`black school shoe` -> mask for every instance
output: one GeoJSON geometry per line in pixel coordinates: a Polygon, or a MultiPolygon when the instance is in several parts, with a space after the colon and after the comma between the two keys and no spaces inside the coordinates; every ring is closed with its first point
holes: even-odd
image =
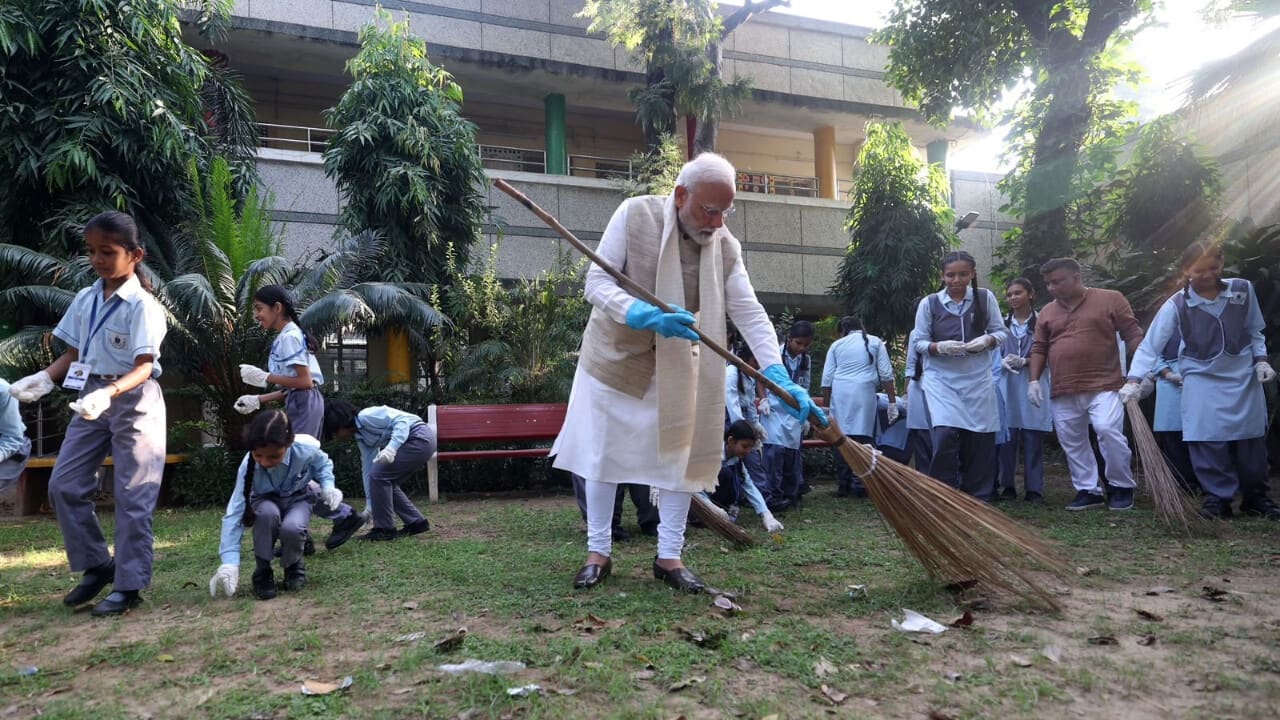
{"type": "Polygon", "coordinates": [[[284,569],[284,590],[291,592],[297,592],[304,588],[306,583],[305,564],[301,559],[298,562],[284,569]]]}
{"type": "MultiPolygon", "coordinates": [[[[406,525],[396,534],[401,537],[417,535],[426,532],[430,529],[429,521],[425,518],[406,525]]],[[[617,539],[616,534],[614,539],[617,539]]]]}
{"type": "Polygon", "coordinates": [[[1200,517],[1210,520],[1232,518],[1232,513],[1231,500],[1210,495],[1206,495],[1201,508],[1198,512],[1200,517]]]}
{"type": "Polygon", "coordinates": [[[114,561],[113,559],[99,566],[85,571],[79,584],[63,597],[63,604],[72,607],[78,606],[94,599],[105,587],[113,582],[115,569],[114,561]]]}
{"type": "Polygon", "coordinates": [[[1242,515],[1256,517],[1261,517],[1273,521],[1280,521],[1280,507],[1268,497],[1264,495],[1256,498],[1246,498],[1241,502],[1240,511],[1242,515]]]}
{"type": "Polygon", "coordinates": [[[326,549],[333,550],[344,544],[362,527],[369,521],[369,515],[366,511],[358,513],[353,510],[348,516],[334,523],[334,527],[332,532],[325,542],[326,549]]]}
{"type": "Polygon", "coordinates": [[[395,530],[374,527],[367,533],[358,537],[358,541],[393,541],[397,539],[399,535],[395,530]]]}
{"type": "Polygon", "coordinates": [[[131,591],[115,591],[92,608],[91,615],[96,617],[115,616],[122,615],[142,604],[143,600],[136,589],[131,591]]]}
{"type": "Polygon", "coordinates": [[[256,568],[252,576],[252,585],[255,596],[261,600],[270,600],[277,596],[278,591],[274,576],[274,572],[270,562],[258,558],[256,568]]]}

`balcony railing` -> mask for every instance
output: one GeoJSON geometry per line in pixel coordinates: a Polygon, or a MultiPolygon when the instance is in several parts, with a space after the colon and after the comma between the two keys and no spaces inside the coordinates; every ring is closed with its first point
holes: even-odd
{"type": "Polygon", "coordinates": [[[483,167],[491,169],[539,173],[546,173],[546,155],[544,151],[524,148],[490,145],[478,145],[483,167]]]}
{"type": "Polygon", "coordinates": [[[631,159],[625,159],[587,155],[568,155],[568,168],[570,176],[587,177],[602,179],[631,179],[634,175],[634,168],[631,159]]]}
{"type": "Polygon", "coordinates": [[[794,176],[746,171],[738,171],[737,176],[737,190],[741,192],[748,192],[777,195],[814,198],[818,197],[818,181],[816,177],[794,176]]]}
{"type": "Polygon", "coordinates": [[[300,126],[263,123],[258,123],[259,137],[259,143],[261,147],[278,149],[320,153],[324,152],[328,142],[335,134],[332,130],[300,126]]]}

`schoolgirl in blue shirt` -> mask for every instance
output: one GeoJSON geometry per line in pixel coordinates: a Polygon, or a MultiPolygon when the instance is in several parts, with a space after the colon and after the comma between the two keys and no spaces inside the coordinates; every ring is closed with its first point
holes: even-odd
{"type": "Polygon", "coordinates": [[[1001,428],[992,373],[992,350],[1005,340],[1007,335],[994,294],[978,287],[976,262],[970,254],[959,250],[943,257],[943,289],[922,299],[918,307],[914,331],[917,354],[928,355],[928,366],[921,379],[933,426],[931,432],[933,451],[929,471],[930,476],[981,499],[989,500],[994,487],[996,467],[996,434],[1001,428]]]}
{"type": "MultiPolygon", "coordinates": [[[[770,499],[768,478],[764,461],[763,444],[768,435],[761,421],[758,405],[760,400],[755,379],[739,371],[736,366],[729,364],[726,369],[726,429],[733,423],[739,420],[743,420],[749,423],[753,429],[758,441],[757,446],[741,460],[759,493],[765,498],[766,504],[770,499]]],[[[759,369],[754,353],[742,342],[736,349],[737,356],[754,368],[759,369]]]]}
{"type": "Polygon", "coordinates": [[[1181,412],[1182,380],[1178,358],[1182,344],[1180,330],[1175,328],[1169,339],[1161,350],[1154,372],[1155,402],[1152,426],[1153,433],[1166,459],[1177,474],[1177,478],[1187,493],[1195,496],[1200,493],[1200,486],[1192,465],[1188,447],[1183,437],[1181,412]]]}
{"type": "Polygon", "coordinates": [[[5,490],[18,479],[25,466],[31,447],[30,439],[26,437],[26,428],[20,413],[18,399],[11,394],[9,383],[0,378],[0,491],[5,490]]]}
{"type": "MultiPolygon", "coordinates": [[[[267,371],[247,363],[240,366],[242,380],[248,385],[265,388],[270,383],[282,389],[259,395],[244,395],[237,400],[234,408],[245,415],[259,410],[262,403],[283,400],[290,422],[296,433],[320,438],[324,423],[324,399],[319,389],[324,379],[314,353],[315,343],[300,326],[293,292],[280,285],[266,285],[254,292],[253,317],[264,329],[278,332],[271,345],[267,371]]],[[[326,548],[332,550],[344,544],[369,518],[343,502],[340,489],[331,488],[328,495],[323,495],[316,486],[311,488],[315,497],[314,514],[334,522],[333,531],[325,542],[326,548]]]]}
{"type": "Polygon", "coordinates": [[[64,605],[75,606],[91,601],[110,583],[114,591],[92,609],[95,616],[123,614],[143,602],[138,592],[150,584],[153,556],[152,514],[159,494],[166,452],[166,407],[158,384],[160,351],[166,330],[165,316],[145,277],[136,270],[146,254],[134,220],[122,212],[105,212],[90,219],[83,230],[90,264],[100,279],[78,293],[52,334],[69,348],[45,370],[14,383],[10,390],[22,402],[34,401],[52,391],[57,380],[80,395],[69,405],[76,412],[69,424],[49,484],[49,497],[55,508],[71,568],[84,573],[81,583],[63,598],[64,605]],[[94,509],[93,494],[98,484],[96,472],[109,453],[114,462],[115,559],[110,553],[94,509]]]}
{"type": "MultiPolygon", "coordinates": [[[[844,316],[839,323],[840,338],[828,348],[824,365],[821,385],[829,416],[835,418],[845,435],[860,443],[871,444],[876,430],[878,405],[877,390],[882,388],[889,398],[887,409],[888,423],[894,423],[898,416],[893,370],[885,345],[880,338],[867,334],[860,319],[852,316],[844,316]]],[[[837,482],[837,497],[866,497],[866,489],[839,452],[834,451],[837,482]]]]}
{"type": "MultiPolygon", "coordinates": [[[[1026,369],[1034,336],[1037,315],[1033,308],[1034,286],[1028,279],[1020,277],[1012,280],[1006,285],[1006,301],[1010,311],[1004,322],[1009,334],[998,348],[997,389],[1005,409],[1009,438],[998,446],[1000,499],[1017,498],[1016,477],[1020,449],[1024,467],[1024,502],[1043,504],[1043,449],[1045,434],[1052,431],[1052,414],[1050,402],[1046,400],[1038,408],[1028,400],[1029,375],[1026,369]]],[[[1047,367],[1040,381],[1047,384],[1047,367]]]]}
{"type": "Polygon", "coordinates": [[[1224,259],[1221,247],[1192,243],[1180,260],[1186,279],[1183,289],[1162,304],[1131,364],[1127,383],[1120,392],[1122,402],[1140,396],[1142,379],[1156,368],[1161,351],[1178,328],[1183,342],[1178,357],[1182,386],[1181,412],[1183,436],[1188,445],[1191,461],[1205,496],[1201,514],[1209,518],[1230,517],[1235,492],[1242,493],[1241,513],[1280,521],[1280,508],[1270,499],[1266,445],[1267,417],[1263,385],[1277,376],[1268,360],[1263,332],[1265,324],[1252,283],[1240,278],[1222,280],[1224,259]]]}
{"type": "Polygon", "coordinates": [[[249,450],[239,467],[235,486],[222,521],[219,554],[221,563],[210,582],[210,592],[215,598],[220,589],[229,597],[234,595],[239,577],[240,547],[245,527],[253,527],[253,546],[256,565],[252,580],[254,594],[263,601],[277,597],[278,590],[272,565],[275,543],[280,542],[285,591],[299,591],[306,585],[303,545],[311,515],[313,499],[307,485],[314,481],[327,490],[334,487],[333,465],[315,437],[294,433],[287,415],[279,410],[269,410],[256,415],[246,428],[245,437],[249,450]]]}
{"type": "Polygon", "coordinates": [[[344,401],[330,401],[326,403],[324,429],[326,438],[354,438],[360,449],[364,487],[372,513],[373,527],[361,540],[388,541],[399,537],[419,534],[429,529],[428,521],[401,488],[401,484],[426,465],[436,450],[436,432],[418,416],[386,406],[369,407],[358,411],[351,403],[344,401]],[[394,522],[397,515],[404,526],[397,532],[394,522]]]}
{"type": "Polygon", "coordinates": [[[932,425],[921,381],[926,363],[925,358],[916,351],[916,336],[913,331],[908,337],[906,360],[904,370],[907,386],[906,426],[908,431],[907,447],[913,464],[917,471],[927,474],[932,458],[932,425]]]}
{"type": "MultiPolygon", "coordinates": [[[[761,422],[767,434],[764,444],[764,461],[769,490],[768,495],[769,509],[775,513],[783,511],[798,503],[804,488],[802,449],[804,420],[793,417],[781,399],[769,392],[768,397],[769,411],[761,422]]],[[[815,329],[812,323],[802,320],[794,322],[785,340],[780,346],[782,365],[793,382],[807,390],[811,379],[809,350],[813,341],[815,329]]]]}

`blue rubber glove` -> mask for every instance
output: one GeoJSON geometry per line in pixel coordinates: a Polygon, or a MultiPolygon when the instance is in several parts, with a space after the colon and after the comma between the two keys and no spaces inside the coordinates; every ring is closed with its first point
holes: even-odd
{"type": "Polygon", "coordinates": [[[626,325],[632,329],[653,331],[667,338],[680,337],[696,342],[700,337],[690,327],[696,322],[693,315],[679,306],[671,305],[675,312],[665,313],[657,307],[637,298],[628,309],[626,317],[626,325]]]}
{"type": "Polygon", "coordinates": [[[816,414],[823,426],[830,425],[823,410],[815,405],[808,392],[793,381],[785,367],[781,364],[774,364],[761,371],[764,376],[785,390],[797,401],[799,408],[792,408],[789,404],[783,403],[783,407],[788,414],[800,420],[807,420],[811,412],[816,414]]]}

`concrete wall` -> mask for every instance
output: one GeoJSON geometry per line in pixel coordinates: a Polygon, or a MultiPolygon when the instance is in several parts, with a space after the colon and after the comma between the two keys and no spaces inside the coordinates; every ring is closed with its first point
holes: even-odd
{"type": "Polygon", "coordinates": [[[958,218],[971,210],[980,213],[979,220],[972,226],[959,233],[963,249],[973,254],[978,263],[979,281],[983,286],[989,286],[987,281],[994,261],[994,254],[1003,242],[1002,234],[1017,225],[1017,219],[1000,212],[999,208],[1008,201],[997,189],[996,185],[1003,176],[998,174],[956,170],[950,173],[953,203],[958,218]]]}

